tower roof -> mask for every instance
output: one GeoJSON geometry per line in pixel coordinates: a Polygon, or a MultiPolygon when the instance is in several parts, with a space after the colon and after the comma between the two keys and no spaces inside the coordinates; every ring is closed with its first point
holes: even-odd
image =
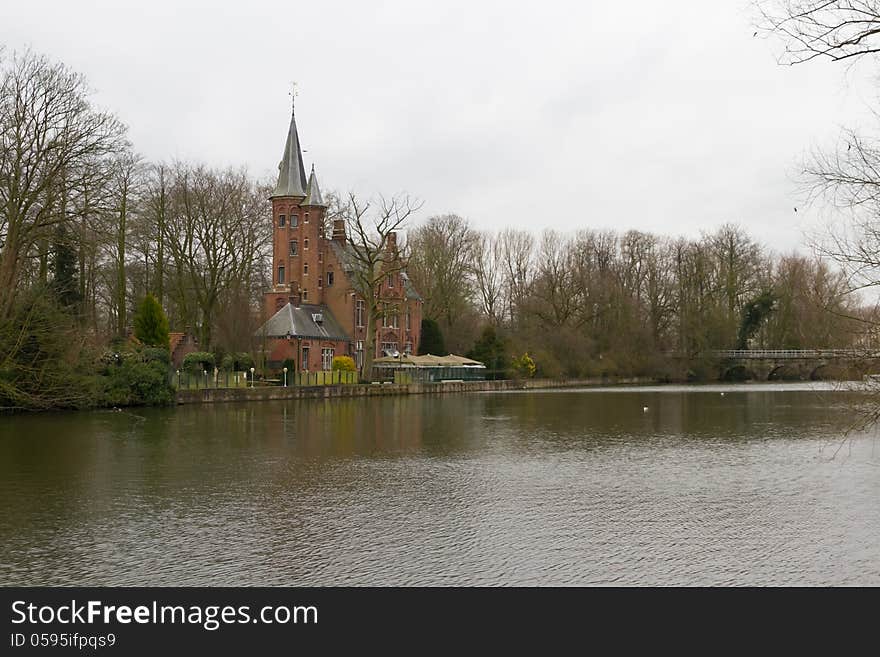
{"type": "Polygon", "coordinates": [[[307,187],[306,198],[302,205],[313,206],[322,206],[324,205],[323,201],[314,169],[314,165],[312,165],[307,187]]]}
{"type": "Polygon", "coordinates": [[[297,197],[305,197],[307,185],[302,156],[295,120],[295,115],[292,111],[288,134],[283,155],[279,168],[279,177],[272,197],[292,196],[297,197]]]}

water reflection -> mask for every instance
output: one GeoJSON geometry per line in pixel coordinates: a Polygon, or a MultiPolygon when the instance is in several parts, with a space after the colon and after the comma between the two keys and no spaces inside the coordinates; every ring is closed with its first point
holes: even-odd
{"type": "Polygon", "coordinates": [[[771,584],[880,583],[878,454],[873,435],[853,434],[833,460],[859,395],[806,386],[754,386],[646,388],[264,403],[121,412],[66,414],[0,419],[0,584],[279,584],[771,584]]]}

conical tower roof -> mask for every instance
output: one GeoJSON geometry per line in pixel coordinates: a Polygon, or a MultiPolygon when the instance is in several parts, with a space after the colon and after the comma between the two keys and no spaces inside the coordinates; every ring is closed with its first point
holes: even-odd
{"type": "Polygon", "coordinates": [[[299,139],[295,119],[295,114],[292,112],[288,134],[281,162],[279,166],[279,174],[277,184],[272,197],[292,196],[297,197],[305,197],[307,185],[299,139]]]}
{"type": "Polygon", "coordinates": [[[302,205],[309,206],[324,206],[322,197],[313,165],[312,166],[307,187],[307,193],[306,198],[302,205]]]}

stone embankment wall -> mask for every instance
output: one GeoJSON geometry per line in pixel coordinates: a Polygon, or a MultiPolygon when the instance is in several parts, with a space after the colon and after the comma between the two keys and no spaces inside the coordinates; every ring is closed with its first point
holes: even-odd
{"type": "Polygon", "coordinates": [[[182,390],[177,393],[178,404],[279,400],[289,399],[341,398],[417,394],[438,394],[472,392],[541,389],[624,384],[648,384],[656,382],[649,378],[589,378],[585,379],[543,379],[488,381],[459,381],[435,383],[415,383],[402,385],[390,384],[371,384],[280,387],[282,386],[258,386],[251,388],[210,388],[199,390],[182,390]]]}

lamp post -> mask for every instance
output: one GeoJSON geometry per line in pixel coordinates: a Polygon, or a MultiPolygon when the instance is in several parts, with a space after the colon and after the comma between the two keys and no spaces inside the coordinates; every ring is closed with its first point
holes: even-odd
{"type": "Polygon", "coordinates": [[[284,378],[284,387],[287,387],[287,376],[288,368],[286,367],[283,368],[284,378]]]}
{"type": "Polygon", "coordinates": [[[251,386],[253,389],[254,385],[254,378],[255,368],[253,367],[250,368],[251,376],[251,386]]]}

